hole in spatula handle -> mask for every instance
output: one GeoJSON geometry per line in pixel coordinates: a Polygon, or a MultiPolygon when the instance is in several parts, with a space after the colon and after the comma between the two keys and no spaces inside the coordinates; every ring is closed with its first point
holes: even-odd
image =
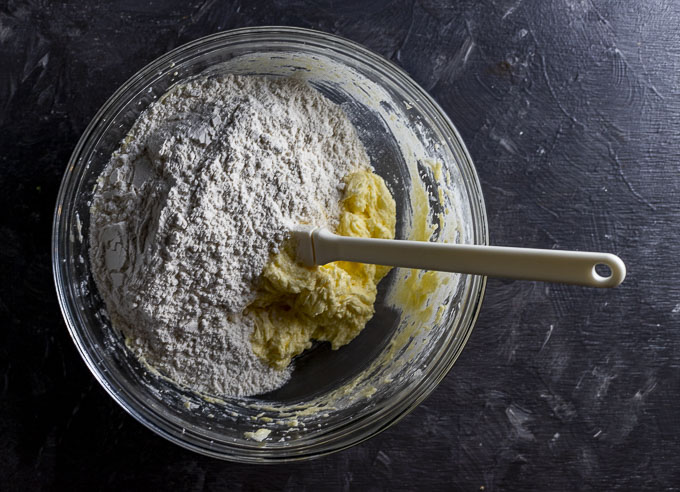
{"type": "Polygon", "coordinates": [[[600,277],[602,279],[606,279],[610,278],[612,274],[612,270],[610,266],[606,264],[603,263],[599,263],[595,265],[594,269],[594,273],[596,277],[600,277]]]}

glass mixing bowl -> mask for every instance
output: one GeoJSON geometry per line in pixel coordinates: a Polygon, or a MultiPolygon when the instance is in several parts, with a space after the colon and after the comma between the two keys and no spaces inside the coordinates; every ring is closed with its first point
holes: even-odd
{"type": "Polygon", "coordinates": [[[89,207],[97,178],[139,114],[173,85],[200,74],[238,73],[301,78],[343,107],[356,127],[377,172],[385,179],[397,202],[397,238],[417,238],[417,229],[430,231],[429,240],[487,245],[487,221],[480,187],[471,159],[452,123],[432,98],[398,67],[354,42],[323,33],[298,28],[265,27],[241,29],[209,36],[175,49],[142,69],[113,94],[90,123],[72,155],[59,192],[53,227],[53,271],[61,309],[72,337],[88,367],[109,394],[138,421],[169,440],[194,451],[219,458],[245,462],[289,461],[315,457],[345,448],[379,433],[405,416],[426,398],[452,367],[472,330],[483,296],[485,278],[479,276],[440,274],[394,269],[381,284],[374,318],[354,341],[335,352],[322,343],[297,358],[291,382],[277,391],[251,398],[202,397],[178,387],[139,362],[126,348],[122,335],[111,326],[89,269],[89,207]]]}

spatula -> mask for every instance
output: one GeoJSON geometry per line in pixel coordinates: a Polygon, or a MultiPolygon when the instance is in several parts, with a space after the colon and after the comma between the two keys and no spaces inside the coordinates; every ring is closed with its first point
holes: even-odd
{"type": "Polygon", "coordinates": [[[566,283],[594,287],[616,287],[624,280],[626,273],[625,264],[618,256],[608,253],[471,245],[447,244],[420,241],[373,239],[339,236],[324,228],[298,226],[291,231],[297,247],[297,260],[308,266],[321,265],[334,261],[347,261],[401,267],[471,274],[513,279],[566,283]],[[595,270],[598,265],[605,265],[610,271],[608,276],[603,276],[595,270]]]}

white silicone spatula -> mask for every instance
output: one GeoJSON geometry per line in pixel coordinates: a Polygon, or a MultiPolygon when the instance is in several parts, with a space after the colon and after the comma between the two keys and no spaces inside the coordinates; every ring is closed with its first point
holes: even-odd
{"type": "Polygon", "coordinates": [[[294,228],[291,232],[297,244],[297,259],[308,266],[325,264],[334,261],[347,261],[401,267],[483,275],[492,277],[565,283],[596,287],[616,287],[625,279],[626,271],[623,261],[615,255],[607,253],[470,245],[447,244],[416,241],[355,238],[336,235],[326,229],[301,226],[294,228]],[[596,272],[595,265],[606,265],[610,270],[610,275],[605,277],[596,272]]]}

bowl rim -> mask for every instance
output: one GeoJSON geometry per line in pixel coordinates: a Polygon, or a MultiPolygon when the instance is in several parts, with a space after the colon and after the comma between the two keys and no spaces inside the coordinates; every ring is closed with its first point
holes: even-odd
{"type": "MultiPolygon", "coordinates": [[[[70,335],[89,370],[110,396],[133,418],[157,434],[187,449],[216,458],[252,463],[277,463],[315,458],[348,448],[366,440],[389,428],[407,415],[431,394],[451,369],[463,350],[477,321],[484,296],[487,278],[483,276],[473,276],[467,300],[473,304],[464,308],[465,316],[461,324],[467,327],[453,354],[448,346],[433,366],[438,366],[436,373],[431,372],[427,385],[410,398],[402,399],[387,408],[387,419],[369,421],[325,444],[311,443],[311,449],[305,448],[294,454],[289,453],[295,449],[283,449],[286,453],[273,455],[251,454],[253,449],[232,446],[227,453],[186,440],[188,436],[164,427],[168,419],[162,420],[147,408],[139,408],[139,403],[131,400],[131,394],[116,387],[100,370],[87,345],[76,328],[78,321],[73,313],[65,278],[69,276],[65,264],[69,249],[66,232],[72,213],[73,203],[66,201],[70,190],[78,181],[85,169],[82,152],[93,133],[109,112],[121,103],[122,96],[134,85],[145,81],[173,61],[198,49],[215,46],[222,48],[236,42],[251,42],[259,40],[275,41],[274,35],[284,43],[319,42],[334,53],[343,48],[364,64],[374,62],[376,67],[390,71],[411,91],[419,95],[419,105],[428,106],[428,116],[433,117],[437,125],[454,137],[448,144],[455,146],[462,159],[460,163],[461,170],[471,189],[471,212],[481,222],[472,230],[476,244],[488,245],[488,219],[480,181],[470,155],[458,131],[438,103],[398,65],[358,43],[337,35],[311,29],[285,26],[259,26],[234,29],[209,35],[184,44],[158,57],[131,76],[104,103],[87,125],[71,155],[60,185],[53,217],[51,247],[53,276],[60,309],[70,335]]],[[[205,49],[188,58],[205,54],[205,49]]],[[[280,449],[268,448],[276,454],[280,449]]],[[[375,414],[368,414],[364,419],[375,414]]]]}

